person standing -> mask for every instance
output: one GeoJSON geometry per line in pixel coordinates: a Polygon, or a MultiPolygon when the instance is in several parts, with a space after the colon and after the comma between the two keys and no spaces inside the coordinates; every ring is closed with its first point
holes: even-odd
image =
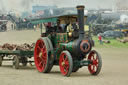
{"type": "Polygon", "coordinates": [[[100,44],[103,44],[102,37],[100,34],[98,37],[100,44]]]}
{"type": "Polygon", "coordinates": [[[34,25],[34,31],[36,31],[36,25],[34,25]]]}
{"type": "Polygon", "coordinates": [[[12,22],[11,27],[13,31],[14,29],[13,23],[12,22]]]}

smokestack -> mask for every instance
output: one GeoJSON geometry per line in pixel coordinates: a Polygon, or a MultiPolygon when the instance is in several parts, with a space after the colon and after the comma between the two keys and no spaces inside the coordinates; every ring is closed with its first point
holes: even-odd
{"type": "Polygon", "coordinates": [[[79,39],[85,38],[84,37],[84,6],[80,5],[82,6],[77,6],[76,9],[77,7],[78,19],[79,31],[79,39]]]}

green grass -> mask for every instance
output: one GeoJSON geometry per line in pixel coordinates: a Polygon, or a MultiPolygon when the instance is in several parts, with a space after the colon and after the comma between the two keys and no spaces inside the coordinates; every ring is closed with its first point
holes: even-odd
{"type": "Polygon", "coordinates": [[[98,40],[98,37],[96,36],[94,36],[92,37],[95,43],[95,47],[103,47],[108,48],[112,47],[117,48],[128,48],[128,42],[126,43],[122,43],[118,41],[115,39],[110,39],[112,38],[106,39],[103,40],[109,40],[111,42],[109,43],[104,43],[104,41],[102,46],[98,40]]]}

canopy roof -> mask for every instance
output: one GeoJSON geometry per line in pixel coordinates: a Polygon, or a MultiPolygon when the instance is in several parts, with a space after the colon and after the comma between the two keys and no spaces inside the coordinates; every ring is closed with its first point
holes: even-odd
{"type": "MultiPolygon", "coordinates": [[[[36,19],[31,20],[31,23],[34,24],[38,24],[50,22],[57,22],[57,20],[60,20],[61,23],[72,22],[77,22],[77,14],[69,14],[67,15],[61,15],[49,17],[42,18],[36,19]]],[[[86,17],[85,15],[85,21],[86,19],[87,15],[86,17]]]]}

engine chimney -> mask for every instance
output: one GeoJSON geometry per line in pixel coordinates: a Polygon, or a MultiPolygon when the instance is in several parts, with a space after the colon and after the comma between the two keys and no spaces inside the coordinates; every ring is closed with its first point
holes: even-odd
{"type": "Polygon", "coordinates": [[[81,5],[76,7],[77,8],[78,18],[79,31],[79,39],[83,39],[84,37],[84,6],[81,5]]]}

